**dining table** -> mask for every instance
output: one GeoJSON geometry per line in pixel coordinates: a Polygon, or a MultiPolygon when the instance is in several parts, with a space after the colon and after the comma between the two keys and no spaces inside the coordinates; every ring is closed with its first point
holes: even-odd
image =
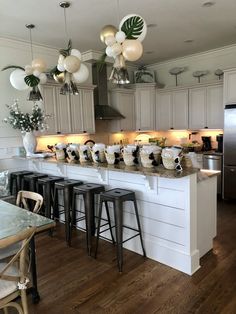
{"type": "MultiPolygon", "coordinates": [[[[44,231],[53,229],[56,225],[54,221],[45,217],[14,205],[0,199],[0,240],[4,239],[17,234],[25,229],[29,227],[36,227],[36,231],[35,235],[44,231]]],[[[30,266],[32,279],[31,286],[28,291],[31,293],[33,302],[35,303],[39,302],[40,298],[37,283],[37,270],[36,265],[35,242],[35,236],[30,240],[30,266]]]]}

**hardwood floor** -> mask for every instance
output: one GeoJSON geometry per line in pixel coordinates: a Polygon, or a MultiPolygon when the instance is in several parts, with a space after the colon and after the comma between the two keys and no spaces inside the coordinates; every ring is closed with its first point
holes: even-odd
{"type": "Polygon", "coordinates": [[[97,260],[86,255],[85,240],[83,233],[77,233],[74,237],[71,248],[66,247],[64,240],[64,232],[62,224],[58,227],[53,239],[44,234],[37,237],[37,247],[39,290],[42,298],[38,305],[33,305],[29,298],[30,313],[44,314],[97,313],[143,313],[198,313],[202,314],[213,313],[236,313],[236,204],[220,202],[218,206],[218,235],[214,243],[214,250],[203,257],[201,261],[202,268],[191,277],[173,269],[128,251],[124,249],[124,272],[120,275],[117,270],[115,249],[111,244],[101,241],[99,253],[97,260]]]}

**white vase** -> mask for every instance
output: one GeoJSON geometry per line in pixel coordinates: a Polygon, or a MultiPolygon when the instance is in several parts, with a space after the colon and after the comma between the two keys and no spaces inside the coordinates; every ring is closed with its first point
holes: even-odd
{"type": "Polygon", "coordinates": [[[35,152],[37,143],[35,136],[33,133],[34,132],[26,132],[24,136],[23,137],[23,144],[26,151],[26,156],[28,157],[32,156],[35,152]]]}

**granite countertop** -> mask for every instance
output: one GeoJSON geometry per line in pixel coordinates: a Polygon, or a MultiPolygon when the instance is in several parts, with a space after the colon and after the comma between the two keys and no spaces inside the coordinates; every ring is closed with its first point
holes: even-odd
{"type": "MultiPolygon", "coordinates": [[[[166,169],[161,165],[151,168],[145,168],[141,166],[127,166],[122,162],[116,165],[110,165],[106,163],[101,163],[97,164],[92,162],[83,163],[72,161],[73,162],[63,161],[59,161],[54,158],[40,158],[18,157],[13,157],[17,159],[30,160],[37,162],[54,163],[54,164],[71,166],[98,169],[102,169],[106,170],[123,172],[137,174],[152,176],[157,176],[167,178],[180,178],[191,175],[197,173],[199,174],[199,169],[195,168],[185,168],[181,171],[171,170],[166,169]]],[[[213,175],[217,175],[213,172],[206,175],[200,174],[201,180],[206,179],[213,175]]]]}
{"type": "Polygon", "coordinates": [[[212,177],[220,175],[221,171],[214,170],[210,170],[202,169],[198,171],[197,178],[198,181],[202,181],[212,177]]]}

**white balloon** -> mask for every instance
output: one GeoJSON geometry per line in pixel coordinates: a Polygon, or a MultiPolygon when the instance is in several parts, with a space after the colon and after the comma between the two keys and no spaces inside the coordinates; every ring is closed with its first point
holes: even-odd
{"type": "Polygon", "coordinates": [[[89,71],[86,65],[82,63],[81,62],[80,68],[77,72],[73,73],[72,76],[75,82],[78,83],[82,83],[86,81],[88,79],[89,75],[89,71]]]}
{"type": "Polygon", "coordinates": [[[126,34],[122,31],[118,31],[115,36],[116,41],[119,43],[123,43],[126,38],[126,34]]]}
{"type": "Polygon", "coordinates": [[[39,76],[40,82],[40,84],[45,84],[47,81],[47,77],[45,73],[41,73],[39,76]]]}
{"type": "Polygon", "coordinates": [[[39,77],[41,73],[39,70],[34,70],[33,73],[34,76],[39,78],[39,77]]]}
{"type": "Polygon", "coordinates": [[[32,60],[32,66],[34,70],[37,70],[41,72],[39,73],[41,73],[45,71],[46,71],[47,66],[45,61],[44,60],[40,58],[35,58],[37,59],[32,60]]]}
{"type": "Polygon", "coordinates": [[[10,82],[13,87],[18,90],[25,90],[29,88],[29,86],[25,83],[24,79],[26,76],[25,71],[24,71],[20,69],[17,69],[13,71],[10,76],[10,82]]]}
{"type": "Polygon", "coordinates": [[[59,65],[58,63],[57,68],[60,72],[64,72],[65,70],[65,69],[64,65],[60,64],[59,65]]]}
{"type": "Polygon", "coordinates": [[[59,65],[63,65],[65,57],[64,56],[60,54],[58,59],[58,63],[59,65]]]}
{"type": "Polygon", "coordinates": [[[33,69],[31,65],[26,65],[25,67],[25,71],[26,75],[30,75],[33,74],[33,69]]]}
{"type": "Polygon", "coordinates": [[[113,52],[112,47],[108,46],[105,51],[107,56],[109,57],[113,57],[113,52]]]}
{"type": "Polygon", "coordinates": [[[117,43],[116,43],[111,47],[112,49],[112,54],[116,56],[120,54],[121,54],[122,50],[122,48],[121,44],[117,43]]]}
{"type": "Polygon", "coordinates": [[[137,16],[143,19],[144,22],[143,29],[142,33],[136,38],[141,42],[143,41],[146,35],[147,31],[147,25],[145,21],[140,15],[136,14],[129,14],[125,16],[121,21],[119,27],[120,32],[122,27],[122,26],[126,20],[130,18],[130,17],[137,16]]]}
{"type": "Polygon", "coordinates": [[[82,56],[80,51],[76,49],[72,49],[71,51],[71,55],[74,56],[75,56],[81,60],[82,56]]]}
{"type": "Polygon", "coordinates": [[[111,36],[107,36],[105,40],[105,44],[108,46],[111,46],[116,43],[116,40],[114,36],[110,35],[111,36]]]}

